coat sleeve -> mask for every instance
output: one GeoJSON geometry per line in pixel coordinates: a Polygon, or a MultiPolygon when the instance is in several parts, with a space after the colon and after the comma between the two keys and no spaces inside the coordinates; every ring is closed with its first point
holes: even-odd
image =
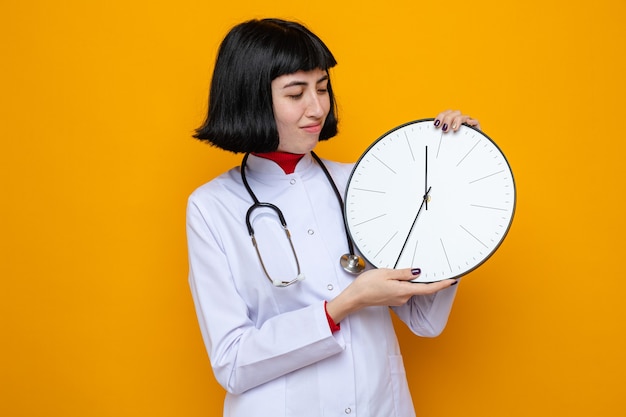
{"type": "Polygon", "coordinates": [[[341,335],[332,335],[326,316],[323,301],[297,310],[279,314],[258,324],[252,319],[253,307],[248,306],[238,292],[216,229],[211,223],[211,216],[195,203],[192,196],[189,200],[187,210],[187,232],[189,263],[189,282],[201,331],[216,379],[230,393],[239,394],[264,383],[343,351],[345,345],[341,335]]]}
{"type": "Polygon", "coordinates": [[[412,332],[420,336],[427,337],[435,337],[441,334],[445,327],[451,310],[458,286],[458,285],[439,291],[435,294],[422,296],[413,296],[405,305],[398,307],[393,307],[393,309],[400,319],[410,328],[412,332]]]}

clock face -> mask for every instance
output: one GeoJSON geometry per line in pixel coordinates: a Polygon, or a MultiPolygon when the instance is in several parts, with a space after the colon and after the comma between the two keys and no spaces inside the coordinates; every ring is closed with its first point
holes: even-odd
{"type": "Polygon", "coordinates": [[[456,132],[444,133],[433,126],[433,119],[425,119],[399,126],[382,136],[367,149],[354,167],[346,190],[345,203],[346,224],[351,237],[362,255],[374,266],[380,268],[421,268],[422,272],[416,282],[432,282],[459,277],[478,267],[492,255],[506,236],[514,215],[516,195],[513,175],[506,158],[494,142],[482,132],[464,125],[456,132]]]}

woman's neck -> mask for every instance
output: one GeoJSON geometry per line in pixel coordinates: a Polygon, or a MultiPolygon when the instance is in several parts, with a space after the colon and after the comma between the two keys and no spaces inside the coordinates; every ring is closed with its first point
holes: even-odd
{"type": "Polygon", "coordinates": [[[302,158],[305,154],[296,154],[278,151],[263,153],[253,153],[253,155],[273,161],[279,165],[283,170],[286,174],[290,174],[294,172],[297,164],[302,158]]]}

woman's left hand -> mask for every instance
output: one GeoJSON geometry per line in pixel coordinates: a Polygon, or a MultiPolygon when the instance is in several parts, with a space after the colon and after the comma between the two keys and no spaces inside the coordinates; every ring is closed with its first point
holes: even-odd
{"type": "Polygon", "coordinates": [[[472,127],[476,128],[480,130],[480,124],[478,120],[464,114],[458,110],[445,110],[437,115],[435,119],[434,124],[436,128],[441,128],[442,132],[447,132],[451,131],[455,132],[459,130],[462,124],[465,124],[472,127]]]}

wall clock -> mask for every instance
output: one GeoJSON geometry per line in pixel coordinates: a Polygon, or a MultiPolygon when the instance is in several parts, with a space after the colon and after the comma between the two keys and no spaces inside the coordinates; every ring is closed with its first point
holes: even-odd
{"type": "Polygon", "coordinates": [[[511,226],[516,206],[516,188],[511,168],[505,156],[493,140],[479,130],[464,125],[456,132],[444,133],[433,126],[433,119],[423,119],[401,125],[382,135],[362,154],[351,173],[345,195],[345,214],[346,226],[355,245],[368,262],[379,268],[396,268],[419,267],[423,272],[415,282],[432,282],[463,276],[483,264],[501,245],[511,226]]]}

